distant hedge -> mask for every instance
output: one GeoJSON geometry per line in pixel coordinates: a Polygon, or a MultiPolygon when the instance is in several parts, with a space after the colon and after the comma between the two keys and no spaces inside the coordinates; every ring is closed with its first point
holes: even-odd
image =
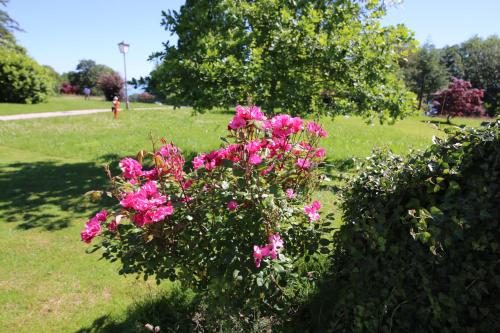
{"type": "Polygon", "coordinates": [[[44,101],[52,93],[54,82],[50,76],[48,70],[40,65],[34,60],[24,53],[12,48],[0,47],[0,102],[25,103],[38,103],[44,101]]]}
{"type": "Polygon", "coordinates": [[[318,331],[353,332],[500,332],[500,120],[483,128],[475,129],[459,129],[450,131],[448,140],[435,139],[435,143],[423,153],[414,153],[404,159],[389,153],[379,153],[369,158],[363,170],[346,191],[343,206],[345,222],[335,237],[331,276],[323,289],[316,306],[321,316],[312,321],[318,331]]]}

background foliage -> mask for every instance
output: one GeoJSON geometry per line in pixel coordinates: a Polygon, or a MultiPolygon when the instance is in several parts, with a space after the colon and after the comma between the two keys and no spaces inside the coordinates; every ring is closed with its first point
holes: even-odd
{"type": "Polygon", "coordinates": [[[401,63],[406,85],[419,96],[419,101],[428,102],[431,97],[431,94],[444,87],[452,77],[458,78],[471,82],[473,88],[483,89],[486,112],[491,116],[500,114],[500,38],[494,35],[487,38],[473,37],[462,43],[449,46],[439,49],[428,43],[424,44],[417,52],[410,55],[408,62],[401,63]]]}
{"type": "MultiPolygon", "coordinates": [[[[55,72],[49,68],[41,67],[35,60],[28,56],[26,49],[17,44],[13,31],[22,31],[17,22],[4,10],[0,9],[0,102],[27,103],[37,103],[46,100],[48,95],[55,92],[56,79],[54,76],[55,72]]],[[[0,6],[6,6],[9,0],[0,0],[0,6]]]]}
{"type": "Polygon", "coordinates": [[[110,73],[104,73],[100,75],[97,82],[97,86],[102,92],[107,100],[110,101],[116,96],[121,100],[125,99],[123,88],[124,90],[124,81],[120,75],[114,71],[110,73]]]}
{"type": "Polygon", "coordinates": [[[93,60],[88,59],[84,59],[79,62],[76,67],[76,70],[63,74],[68,83],[69,83],[75,88],[78,93],[82,93],[82,90],[86,87],[91,89],[93,95],[99,95],[103,93],[98,86],[98,81],[100,77],[104,74],[114,74],[118,75],[113,69],[105,65],[98,64],[93,60]]]}
{"type": "Polygon", "coordinates": [[[38,103],[46,100],[49,95],[53,92],[54,82],[47,70],[18,48],[14,47],[0,47],[0,85],[2,88],[0,91],[0,102],[27,103],[38,103]]]}
{"type": "Polygon", "coordinates": [[[482,99],[484,96],[484,91],[479,89],[473,88],[470,82],[452,77],[452,81],[447,88],[440,91],[434,94],[433,106],[437,109],[438,114],[446,116],[449,124],[451,117],[460,116],[484,116],[484,111],[482,99]]]}
{"type": "Polygon", "coordinates": [[[418,109],[422,107],[422,102],[429,101],[431,94],[446,86],[449,80],[449,74],[444,66],[442,65],[440,55],[433,45],[426,43],[414,53],[410,55],[407,62],[403,63],[403,71],[406,83],[411,90],[417,94],[418,105],[418,109]]]}

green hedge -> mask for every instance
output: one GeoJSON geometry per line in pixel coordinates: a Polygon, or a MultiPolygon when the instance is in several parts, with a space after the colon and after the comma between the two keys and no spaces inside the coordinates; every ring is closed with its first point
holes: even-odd
{"type": "Polygon", "coordinates": [[[343,206],[345,223],[335,236],[331,277],[325,283],[319,296],[312,308],[316,307],[311,329],[320,331],[331,330],[335,332],[489,332],[500,331],[500,133],[500,120],[483,128],[475,129],[458,129],[450,131],[448,140],[435,139],[435,143],[423,153],[415,152],[405,159],[388,153],[377,153],[369,159],[363,169],[346,191],[343,206]]]}
{"type": "Polygon", "coordinates": [[[0,47],[0,102],[23,103],[38,103],[46,100],[47,96],[52,93],[53,85],[53,80],[49,75],[48,71],[23,52],[20,52],[14,48],[0,47]]]}

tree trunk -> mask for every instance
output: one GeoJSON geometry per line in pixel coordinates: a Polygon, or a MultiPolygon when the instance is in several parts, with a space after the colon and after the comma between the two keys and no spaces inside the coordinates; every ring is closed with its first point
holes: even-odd
{"type": "Polygon", "coordinates": [[[423,96],[425,84],[425,77],[423,77],[421,81],[420,91],[419,92],[418,97],[419,101],[418,106],[418,110],[420,110],[422,105],[423,96]]]}

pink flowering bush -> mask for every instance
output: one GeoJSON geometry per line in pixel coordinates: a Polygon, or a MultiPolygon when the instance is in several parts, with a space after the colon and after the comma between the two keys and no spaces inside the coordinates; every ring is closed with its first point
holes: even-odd
{"type": "Polygon", "coordinates": [[[321,238],[329,229],[329,220],[321,218],[321,204],[310,197],[323,177],[318,169],[325,156],[325,150],[318,146],[320,139],[328,135],[319,124],[286,115],[278,115],[268,120],[258,107],[245,107],[237,106],[235,115],[228,124],[228,135],[219,149],[196,156],[191,163],[186,163],[177,147],[162,140],[153,143],[153,152],[141,151],[135,159],[128,157],[120,161],[121,174],[114,176],[108,171],[116,204],[109,212],[103,211],[90,219],[81,234],[82,241],[95,243],[94,249],[101,249],[105,258],[111,261],[121,260],[121,274],[139,274],[145,277],[154,276],[159,282],[163,279],[178,280],[185,286],[199,290],[216,292],[218,296],[226,295],[243,305],[253,303],[276,307],[287,297],[284,292],[291,279],[306,278],[298,273],[297,263],[322,251],[321,238]]]}

